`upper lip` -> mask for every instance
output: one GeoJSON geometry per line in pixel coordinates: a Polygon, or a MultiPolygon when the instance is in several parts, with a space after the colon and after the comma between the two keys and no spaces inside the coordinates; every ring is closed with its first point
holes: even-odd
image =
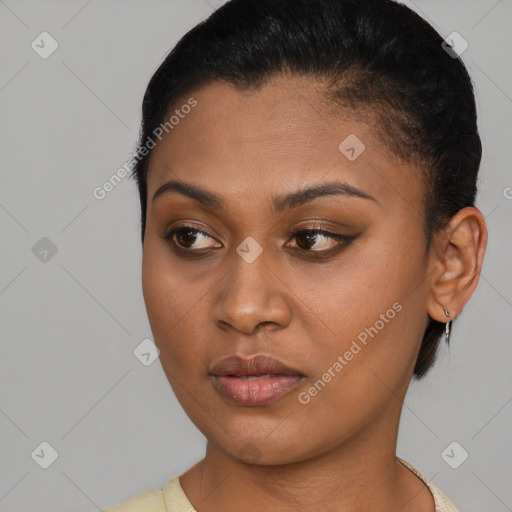
{"type": "Polygon", "coordinates": [[[211,374],[217,376],[226,376],[230,375],[235,376],[272,374],[279,375],[298,375],[303,376],[300,372],[293,368],[286,366],[282,361],[267,355],[258,355],[248,358],[244,358],[238,355],[234,355],[222,359],[212,367],[211,374]]]}

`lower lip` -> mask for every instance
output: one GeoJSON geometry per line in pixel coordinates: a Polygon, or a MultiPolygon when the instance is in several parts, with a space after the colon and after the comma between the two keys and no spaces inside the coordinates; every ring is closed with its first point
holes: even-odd
{"type": "Polygon", "coordinates": [[[292,390],[297,387],[304,377],[300,376],[280,375],[273,377],[263,377],[251,380],[230,376],[213,376],[216,384],[216,388],[225,396],[240,405],[249,406],[255,406],[267,404],[292,390]]]}

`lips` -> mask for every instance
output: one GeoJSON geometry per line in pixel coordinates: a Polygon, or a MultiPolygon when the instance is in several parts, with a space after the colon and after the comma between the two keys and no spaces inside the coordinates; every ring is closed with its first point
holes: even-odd
{"type": "Polygon", "coordinates": [[[264,405],[273,401],[297,387],[305,376],[295,369],[287,366],[281,361],[266,355],[258,355],[247,359],[235,355],[223,359],[213,367],[210,373],[213,379],[216,389],[220,394],[239,405],[252,406],[264,405]]]}
{"type": "Polygon", "coordinates": [[[259,355],[249,358],[245,358],[235,355],[223,359],[212,368],[211,374],[218,376],[228,376],[269,375],[301,375],[299,371],[289,367],[277,359],[264,355],[259,355]]]}

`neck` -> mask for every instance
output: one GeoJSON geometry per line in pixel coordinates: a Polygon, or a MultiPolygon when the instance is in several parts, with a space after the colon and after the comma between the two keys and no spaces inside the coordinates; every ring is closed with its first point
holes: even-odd
{"type": "Polygon", "coordinates": [[[395,455],[400,409],[395,417],[391,429],[389,418],[370,427],[320,455],[294,463],[268,466],[248,464],[225,453],[209,442],[205,458],[180,477],[180,483],[186,495],[197,510],[203,512],[236,512],[242,511],[295,512],[299,510],[330,512],[360,512],[370,510],[378,510],[382,512],[434,512],[434,503],[431,493],[423,482],[397,460],[395,455]]]}

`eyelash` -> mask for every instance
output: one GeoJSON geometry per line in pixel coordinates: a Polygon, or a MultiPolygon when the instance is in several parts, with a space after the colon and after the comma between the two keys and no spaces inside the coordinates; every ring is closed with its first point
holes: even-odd
{"type": "MultiPolygon", "coordinates": [[[[292,250],[302,252],[309,256],[316,258],[320,258],[329,256],[340,251],[356,238],[356,234],[351,236],[334,233],[322,229],[310,227],[312,228],[302,228],[294,232],[290,236],[290,240],[302,234],[310,233],[339,241],[335,246],[329,249],[321,251],[317,251],[298,248],[292,248],[292,250]]],[[[187,225],[181,225],[175,227],[167,232],[163,238],[171,244],[174,251],[181,255],[188,257],[199,257],[207,254],[213,249],[195,249],[185,248],[179,245],[173,240],[173,236],[180,231],[191,231],[196,235],[201,234],[213,239],[209,234],[193,226],[187,225]]]]}

